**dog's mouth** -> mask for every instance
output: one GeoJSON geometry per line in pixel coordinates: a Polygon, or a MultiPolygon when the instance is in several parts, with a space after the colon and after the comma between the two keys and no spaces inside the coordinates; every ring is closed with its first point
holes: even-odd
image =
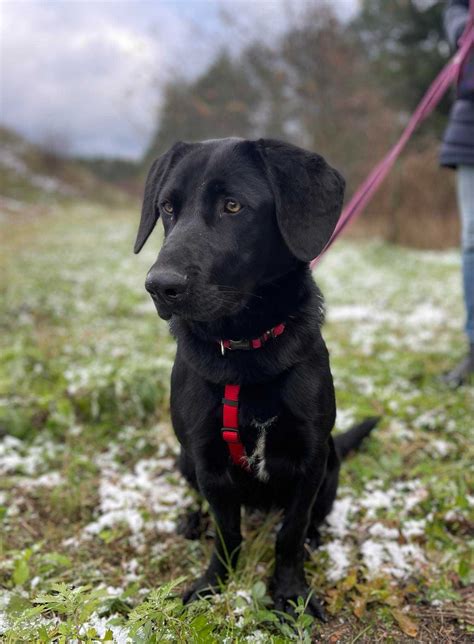
{"type": "Polygon", "coordinates": [[[173,312],[157,295],[150,293],[150,296],[154,304],[157,311],[159,317],[164,320],[167,321],[171,319],[173,312]]]}
{"type": "Polygon", "coordinates": [[[156,294],[150,293],[159,317],[167,322],[174,315],[191,321],[202,322],[211,322],[225,316],[234,315],[245,306],[245,298],[238,292],[230,292],[228,288],[211,285],[204,287],[191,289],[187,292],[185,297],[177,298],[163,298],[156,294]]]}

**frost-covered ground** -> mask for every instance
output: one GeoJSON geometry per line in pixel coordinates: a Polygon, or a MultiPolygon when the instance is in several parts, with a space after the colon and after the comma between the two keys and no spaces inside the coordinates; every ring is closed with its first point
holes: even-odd
{"type": "Polygon", "coordinates": [[[174,350],[165,324],[158,320],[142,286],[146,269],[153,260],[152,244],[138,257],[131,255],[135,214],[85,204],[35,219],[5,217],[2,224],[2,269],[6,277],[2,301],[0,433],[0,518],[1,524],[0,598],[0,636],[9,641],[55,641],[60,637],[93,641],[110,636],[115,642],[153,641],[153,631],[172,641],[283,642],[313,637],[332,642],[376,642],[380,640],[466,641],[473,623],[471,563],[474,493],[471,473],[474,387],[450,392],[436,378],[457,360],[463,347],[458,253],[415,252],[378,244],[337,243],[315,273],[329,307],[325,335],[331,354],[338,399],[338,430],[367,415],[381,414],[384,419],[362,450],[344,465],[338,499],[324,530],[322,548],[309,554],[307,572],[316,593],[324,600],[331,619],[328,625],[279,622],[269,608],[266,585],[272,566],[274,529],[279,517],[245,517],[246,544],[241,565],[225,592],[210,605],[204,602],[184,611],[169,582],[194,578],[206,562],[212,542],[211,528],[200,542],[186,541],[174,533],[178,516],[195,502],[175,468],[176,444],[169,425],[168,380],[174,350]]]}

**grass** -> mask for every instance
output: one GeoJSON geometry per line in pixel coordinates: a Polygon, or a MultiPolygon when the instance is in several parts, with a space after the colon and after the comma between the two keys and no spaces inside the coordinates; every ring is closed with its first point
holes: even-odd
{"type": "Polygon", "coordinates": [[[143,287],[145,272],[154,259],[153,241],[138,258],[131,251],[138,208],[77,203],[70,199],[33,218],[26,212],[3,218],[0,253],[2,265],[0,407],[0,636],[7,642],[55,641],[300,642],[467,641],[473,632],[472,549],[473,507],[472,448],[474,389],[446,390],[436,376],[455,362],[463,349],[458,253],[414,252],[377,243],[339,243],[315,272],[329,305],[325,335],[331,354],[339,407],[338,430],[369,414],[382,414],[383,421],[363,450],[344,465],[338,502],[324,534],[324,545],[307,561],[307,573],[316,594],[324,600],[331,619],[325,626],[312,620],[298,606],[295,619],[280,619],[271,609],[266,584],[272,569],[274,531],[279,517],[244,517],[245,545],[240,565],[224,592],[213,600],[183,608],[177,592],[203,569],[213,543],[210,531],[199,541],[186,541],[175,534],[176,517],[195,501],[174,468],[177,445],[169,423],[168,384],[174,349],[165,324],[158,319],[143,287]]]}

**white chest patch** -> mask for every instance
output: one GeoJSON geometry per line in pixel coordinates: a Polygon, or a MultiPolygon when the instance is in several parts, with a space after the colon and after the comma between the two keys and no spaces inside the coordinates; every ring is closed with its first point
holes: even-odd
{"type": "Polygon", "coordinates": [[[256,477],[263,482],[269,481],[269,474],[266,469],[265,454],[266,431],[277,419],[277,415],[263,422],[260,422],[255,419],[252,420],[251,425],[256,428],[259,432],[255,448],[251,455],[247,458],[250,465],[256,467],[256,477]]]}

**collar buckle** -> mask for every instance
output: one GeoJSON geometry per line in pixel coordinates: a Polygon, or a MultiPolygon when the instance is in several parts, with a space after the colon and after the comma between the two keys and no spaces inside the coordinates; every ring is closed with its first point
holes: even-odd
{"type": "Polygon", "coordinates": [[[250,341],[246,339],[239,339],[237,340],[229,340],[229,347],[227,347],[231,350],[249,350],[251,347],[250,341]]]}
{"type": "Polygon", "coordinates": [[[261,348],[270,338],[274,339],[281,335],[285,329],[285,323],[280,323],[280,324],[264,332],[262,336],[252,339],[239,339],[235,340],[231,339],[221,340],[217,341],[220,346],[221,354],[224,357],[226,350],[232,351],[235,350],[248,350],[261,348]]]}

